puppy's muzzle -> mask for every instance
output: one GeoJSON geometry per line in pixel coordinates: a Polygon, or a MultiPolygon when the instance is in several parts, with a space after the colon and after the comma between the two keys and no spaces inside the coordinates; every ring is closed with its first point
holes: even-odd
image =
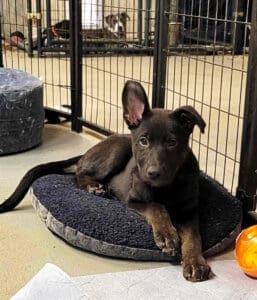
{"type": "Polygon", "coordinates": [[[149,166],[147,169],[147,175],[150,180],[154,180],[159,178],[161,174],[161,173],[158,167],[154,166],[149,166]]]}

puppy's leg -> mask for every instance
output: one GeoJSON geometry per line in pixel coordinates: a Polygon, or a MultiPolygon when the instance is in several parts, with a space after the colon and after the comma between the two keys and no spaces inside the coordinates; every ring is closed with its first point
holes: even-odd
{"type": "Polygon", "coordinates": [[[186,279],[193,282],[206,280],[214,276],[209,266],[206,262],[202,254],[201,238],[198,227],[198,216],[194,216],[191,220],[184,223],[178,225],[178,230],[181,241],[181,247],[183,266],[183,274],[186,279]]]}
{"type": "Polygon", "coordinates": [[[128,206],[136,211],[143,216],[144,216],[147,221],[152,228],[155,242],[158,247],[164,252],[170,254],[171,256],[175,256],[179,254],[180,244],[179,237],[176,230],[171,221],[168,213],[164,206],[157,203],[152,202],[148,203],[138,202],[130,201],[132,202],[128,202],[128,206]]]}
{"type": "Polygon", "coordinates": [[[76,177],[78,185],[82,188],[84,188],[90,191],[94,191],[98,194],[97,190],[101,191],[105,182],[124,168],[131,157],[132,156],[131,139],[130,135],[113,135],[97,144],[88,150],[82,157],[77,164],[76,177]]]}

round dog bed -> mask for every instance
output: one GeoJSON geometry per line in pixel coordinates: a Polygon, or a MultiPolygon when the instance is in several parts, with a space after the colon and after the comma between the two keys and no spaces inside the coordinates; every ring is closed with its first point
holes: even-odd
{"type": "MultiPolygon", "coordinates": [[[[35,181],[32,187],[33,203],[36,210],[49,229],[57,235],[69,243],[77,247],[100,254],[115,257],[139,260],[172,261],[176,262],[179,258],[173,258],[166,254],[161,252],[155,245],[151,229],[147,223],[136,213],[118,201],[111,199],[102,198],[86,192],[76,187],[75,181],[73,175],[54,175],[56,174],[43,177],[35,181]]],[[[200,181],[200,229],[202,237],[203,249],[205,256],[210,256],[219,253],[231,244],[239,232],[242,214],[240,201],[232,196],[218,183],[206,175],[201,174],[200,181]]]]}
{"type": "Polygon", "coordinates": [[[0,155],[18,152],[28,149],[40,144],[42,135],[42,131],[44,120],[43,97],[43,84],[39,79],[25,72],[20,70],[0,68],[0,137],[0,155]]]}

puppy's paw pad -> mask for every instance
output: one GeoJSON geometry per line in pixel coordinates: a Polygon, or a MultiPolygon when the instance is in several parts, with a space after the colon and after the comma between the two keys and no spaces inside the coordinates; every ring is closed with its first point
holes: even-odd
{"type": "Polygon", "coordinates": [[[180,241],[176,231],[174,232],[154,232],[154,239],[157,246],[159,248],[165,253],[170,254],[168,255],[174,256],[178,255],[180,247],[180,241]]]}
{"type": "Polygon", "coordinates": [[[171,256],[175,256],[174,257],[179,255],[179,250],[175,248],[171,247],[164,247],[163,249],[162,247],[162,252],[166,253],[171,256]]]}
{"type": "Polygon", "coordinates": [[[215,276],[210,267],[208,264],[187,264],[189,265],[185,265],[183,269],[183,274],[185,278],[186,279],[190,281],[195,282],[204,281],[212,278],[215,276]]]}

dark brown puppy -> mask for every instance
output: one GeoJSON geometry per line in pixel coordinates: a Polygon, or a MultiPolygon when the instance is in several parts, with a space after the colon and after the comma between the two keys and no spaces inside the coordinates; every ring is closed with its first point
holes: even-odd
{"type": "Polygon", "coordinates": [[[76,175],[79,185],[88,189],[95,188],[99,183],[105,185],[109,193],[125,203],[143,216],[152,227],[155,241],[158,247],[171,255],[177,255],[181,250],[183,265],[183,276],[190,281],[199,281],[206,280],[212,276],[212,272],[202,255],[201,242],[198,226],[198,191],[199,169],[198,163],[189,146],[189,137],[195,125],[199,126],[200,130],[204,133],[205,123],[193,107],[185,106],[173,111],[161,109],[150,109],[147,97],[143,88],[138,82],[128,81],[125,85],[123,92],[122,99],[125,120],[131,131],[131,137],[126,135],[113,135],[89,150],[79,161],[76,175]]]}
{"type": "Polygon", "coordinates": [[[193,107],[185,106],[173,111],[158,109],[150,109],[147,97],[143,88],[138,82],[128,81],[124,88],[122,98],[124,114],[124,118],[131,131],[131,135],[113,135],[92,148],[84,155],[61,161],[48,163],[34,167],[27,172],[11,196],[0,205],[0,214],[16,207],[22,200],[34,180],[44,175],[52,173],[64,173],[66,169],[78,162],[76,175],[79,186],[91,189],[93,184],[93,190],[102,183],[107,189],[108,193],[124,202],[143,216],[152,227],[155,241],[158,247],[171,255],[175,255],[181,252],[182,256],[184,277],[191,281],[197,281],[206,280],[212,276],[212,272],[202,255],[201,242],[198,226],[198,192],[199,168],[198,163],[189,146],[189,137],[195,125],[199,125],[200,131],[204,132],[205,124],[203,120],[193,107]]]}

